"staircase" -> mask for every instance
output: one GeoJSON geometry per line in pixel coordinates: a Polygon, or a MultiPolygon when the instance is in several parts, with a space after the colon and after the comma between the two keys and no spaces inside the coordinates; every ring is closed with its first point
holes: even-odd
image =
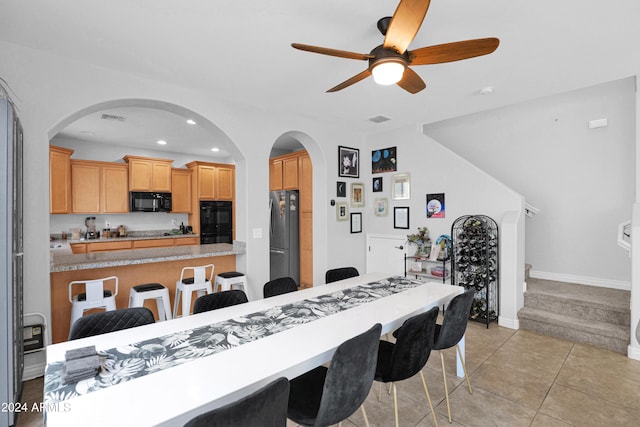
{"type": "Polygon", "coordinates": [[[526,291],[524,297],[524,306],[518,313],[520,328],[545,335],[557,337],[606,349],[625,354],[630,340],[630,292],[627,291],[539,279],[528,278],[526,291]]]}

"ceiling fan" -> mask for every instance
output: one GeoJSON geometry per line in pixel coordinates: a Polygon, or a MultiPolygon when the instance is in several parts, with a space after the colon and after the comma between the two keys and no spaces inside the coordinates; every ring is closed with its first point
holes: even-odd
{"type": "Polygon", "coordinates": [[[384,85],[396,84],[412,94],[418,93],[427,86],[419,75],[408,66],[413,65],[422,65],[444,63],[490,54],[496,50],[499,44],[499,38],[487,38],[461,41],[419,48],[414,50],[406,50],[420,28],[430,4],[430,0],[401,0],[393,16],[380,19],[377,24],[378,29],[385,36],[383,44],[374,48],[369,54],[363,54],[296,43],[292,43],[292,47],[300,50],[332,56],[360,60],[366,60],[370,63],[367,69],[330,89],[326,92],[335,92],[352,85],[372,75],[376,83],[384,85]]]}

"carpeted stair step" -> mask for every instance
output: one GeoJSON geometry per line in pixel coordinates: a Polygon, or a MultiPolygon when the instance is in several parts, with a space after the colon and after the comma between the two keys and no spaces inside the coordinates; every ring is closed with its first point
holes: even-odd
{"type": "Polygon", "coordinates": [[[538,279],[528,279],[524,300],[524,306],[518,313],[520,328],[577,342],[588,344],[626,354],[630,338],[630,292],[621,290],[538,279]]]}
{"type": "Polygon", "coordinates": [[[561,314],[587,320],[595,320],[630,327],[630,292],[628,291],[591,286],[536,279],[530,279],[527,283],[527,290],[524,301],[525,307],[561,314]]]}
{"type": "Polygon", "coordinates": [[[533,308],[525,307],[519,311],[518,315],[521,329],[536,332],[544,335],[551,336],[591,345],[621,353],[626,354],[630,338],[629,326],[618,325],[591,319],[584,319],[533,308]]]}

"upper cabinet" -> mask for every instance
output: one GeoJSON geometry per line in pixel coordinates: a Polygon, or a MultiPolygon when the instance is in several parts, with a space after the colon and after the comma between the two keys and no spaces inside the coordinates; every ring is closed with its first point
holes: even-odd
{"type": "Polygon", "coordinates": [[[171,171],[171,165],[173,161],[171,160],[133,156],[125,156],[124,159],[129,165],[129,191],[141,191],[168,192],[172,192],[171,171]]]}
{"type": "Polygon", "coordinates": [[[191,213],[192,205],[191,206],[192,196],[192,171],[188,169],[179,169],[175,168],[171,170],[172,192],[172,213],[191,213]]]}
{"type": "Polygon", "coordinates": [[[66,214],[71,212],[71,162],[70,157],[74,150],[50,145],[50,214],[66,214]]]}
{"type": "Polygon", "coordinates": [[[194,174],[195,195],[198,200],[226,200],[233,201],[235,196],[235,166],[233,165],[194,161],[186,165],[194,174]]]}
{"type": "Polygon", "coordinates": [[[284,155],[270,160],[270,191],[279,190],[293,190],[299,188],[299,158],[301,153],[306,153],[306,151],[284,155]]]}
{"type": "Polygon", "coordinates": [[[127,165],[118,163],[77,160],[71,160],[71,196],[72,207],[71,212],[84,214],[91,213],[129,213],[128,192],[128,180],[127,165]]]}

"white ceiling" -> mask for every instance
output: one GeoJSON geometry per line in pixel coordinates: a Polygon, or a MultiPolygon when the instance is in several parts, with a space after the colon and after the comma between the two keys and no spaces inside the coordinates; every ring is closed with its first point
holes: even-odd
{"type": "MultiPolygon", "coordinates": [[[[428,85],[425,90],[413,96],[396,86],[386,87],[376,85],[371,78],[334,94],[324,91],[367,68],[366,62],[337,58],[294,50],[289,44],[296,42],[365,53],[383,41],[375,25],[379,18],[393,14],[399,0],[277,0],[227,1],[195,0],[186,1],[164,0],[67,0],[60,2],[41,0],[4,0],[0,17],[0,40],[54,53],[109,68],[208,92],[216,98],[285,114],[300,115],[325,123],[371,133],[417,123],[428,123],[634,75],[640,71],[640,51],[635,45],[640,39],[640,26],[634,22],[640,15],[640,1],[624,0],[603,3],[590,0],[433,0],[425,20],[409,49],[472,38],[498,37],[502,42],[494,54],[446,64],[413,67],[428,85]],[[393,120],[377,125],[367,119],[381,114],[393,120]],[[479,95],[480,88],[494,86],[493,95],[479,95]]],[[[127,137],[133,140],[182,137],[184,145],[192,132],[195,140],[204,136],[184,127],[184,117],[138,113],[151,123],[141,129],[156,129],[164,122],[166,136],[146,134],[127,137]]],[[[69,132],[91,131],[99,119],[88,119],[69,128],[69,132]]]]}

